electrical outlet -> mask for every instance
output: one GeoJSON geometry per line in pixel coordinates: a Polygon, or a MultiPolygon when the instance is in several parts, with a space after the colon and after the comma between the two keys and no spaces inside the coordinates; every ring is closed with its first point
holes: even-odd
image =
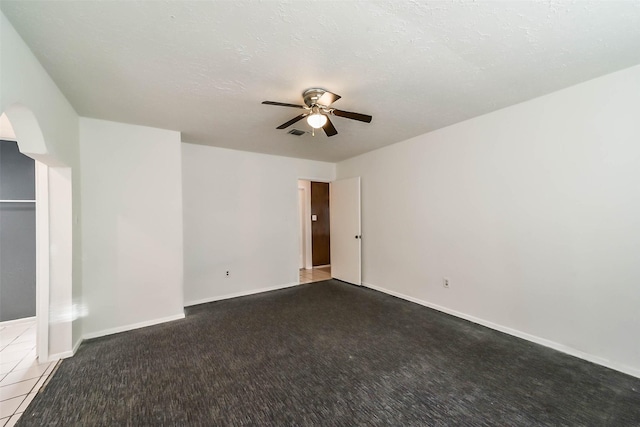
{"type": "Polygon", "coordinates": [[[443,287],[445,288],[449,288],[450,286],[450,279],[447,277],[443,277],[443,287]]]}
{"type": "Polygon", "coordinates": [[[226,277],[229,277],[230,276],[230,272],[228,271],[226,271],[226,277]]]}

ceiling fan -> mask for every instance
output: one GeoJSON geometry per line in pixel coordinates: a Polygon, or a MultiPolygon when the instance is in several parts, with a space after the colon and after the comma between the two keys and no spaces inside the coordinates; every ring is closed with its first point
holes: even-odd
{"type": "Polygon", "coordinates": [[[304,91],[302,95],[305,105],[294,104],[269,101],[263,101],[261,104],[281,106],[304,109],[305,112],[286,122],[275,129],[284,129],[306,117],[308,123],[312,128],[312,133],[317,129],[322,128],[328,137],[334,136],[338,133],[336,129],[329,118],[329,115],[337,116],[369,123],[371,122],[372,116],[363,114],[345,111],[330,107],[331,104],[341,98],[341,96],[320,88],[311,88],[304,91]]]}

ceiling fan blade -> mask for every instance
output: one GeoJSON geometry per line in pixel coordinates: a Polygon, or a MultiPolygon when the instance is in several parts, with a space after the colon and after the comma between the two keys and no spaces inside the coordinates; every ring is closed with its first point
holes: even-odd
{"type": "Polygon", "coordinates": [[[321,105],[328,106],[334,102],[341,98],[341,96],[328,91],[324,91],[326,92],[318,99],[317,103],[321,105]]]}
{"type": "Polygon", "coordinates": [[[283,103],[271,101],[263,101],[262,104],[271,105],[281,106],[298,108],[302,108],[302,109],[306,108],[305,106],[294,104],[287,103],[283,103]]]}
{"type": "Polygon", "coordinates": [[[334,115],[346,118],[360,121],[370,123],[372,119],[372,116],[358,113],[351,112],[335,109],[331,111],[334,115]]]}
{"type": "Polygon", "coordinates": [[[307,113],[303,113],[305,114],[300,114],[300,115],[277,127],[276,129],[284,129],[297,122],[306,116],[307,116],[307,113]]]}
{"type": "Polygon", "coordinates": [[[327,136],[328,137],[335,136],[338,132],[327,115],[327,121],[323,128],[327,136]]]}

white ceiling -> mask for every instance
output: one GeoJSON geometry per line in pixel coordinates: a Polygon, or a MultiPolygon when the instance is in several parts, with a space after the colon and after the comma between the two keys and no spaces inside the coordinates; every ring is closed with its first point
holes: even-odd
{"type": "MultiPolygon", "coordinates": [[[[480,2],[232,1],[79,1],[1,1],[0,6],[80,115],[181,131],[183,141],[243,150],[328,161],[337,161],[640,63],[640,1],[613,2],[480,2]],[[320,86],[343,96],[333,106],[374,116],[371,125],[338,117],[332,119],[340,134],[329,139],[324,135],[296,137],[274,128],[300,113],[298,109],[261,105],[262,100],[300,103],[303,89],[320,86]]],[[[292,127],[309,129],[303,120],[292,127]]]]}

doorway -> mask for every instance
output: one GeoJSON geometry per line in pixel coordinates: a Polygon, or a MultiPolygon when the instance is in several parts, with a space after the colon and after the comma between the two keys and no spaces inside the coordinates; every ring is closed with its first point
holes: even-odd
{"type": "Polygon", "coordinates": [[[20,152],[16,141],[0,139],[0,297],[0,324],[28,320],[35,321],[36,311],[36,214],[35,175],[35,161],[20,152]]]}
{"type": "Polygon", "coordinates": [[[43,190],[42,181],[43,164],[20,152],[17,141],[12,133],[7,132],[8,122],[4,114],[0,121],[0,154],[0,363],[0,405],[2,406],[0,424],[13,425],[27,408],[56,366],[56,361],[47,361],[48,355],[45,347],[48,343],[47,334],[39,324],[44,320],[46,328],[48,323],[39,306],[39,297],[42,293],[42,277],[39,278],[38,251],[42,251],[42,234],[43,206],[47,206],[46,202],[42,203],[43,190]]]}
{"type": "MultiPolygon", "coordinates": [[[[20,306],[12,307],[8,314],[4,309],[2,342],[6,344],[7,340],[18,338],[22,341],[35,338],[33,348],[21,363],[27,364],[36,363],[46,363],[49,359],[49,311],[50,299],[49,280],[51,267],[57,267],[59,263],[50,263],[50,241],[49,167],[31,156],[22,153],[22,146],[18,138],[24,134],[27,141],[24,145],[31,149],[44,147],[39,126],[31,111],[20,105],[14,105],[0,115],[0,139],[11,144],[9,158],[5,157],[7,166],[2,173],[3,181],[0,208],[7,213],[11,213],[3,219],[21,222],[21,229],[28,231],[29,241],[22,243],[23,248],[32,247],[27,257],[35,257],[35,283],[33,283],[33,263],[24,260],[23,254],[13,253],[14,257],[20,255],[24,262],[19,266],[21,270],[20,279],[24,283],[28,276],[27,284],[28,290],[21,288],[18,292],[21,299],[20,306]],[[30,300],[35,291],[35,311],[31,302],[30,313],[25,311],[24,299],[30,300]],[[14,337],[6,335],[14,332],[26,325],[31,332],[14,337]],[[30,162],[29,171],[21,170],[26,162],[30,162]],[[28,218],[35,213],[35,223],[28,218]],[[10,122],[8,111],[12,111],[12,118],[10,122]],[[27,178],[18,178],[26,174],[27,178]]],[[[17,266],[10,260],[4,259],[2,264],[11,266],[10,270],[15,270],[17,266]]],[[[3,300],[16,290],[4,291],[3,300]]],[[[7,226],[3,228],[3,233],[11,229],[7,226]]],[[[12,272],[7,273],[12,276],[12,281],[16,276],[12,272]]],[[[4,280],[3,289],[9,282],[4,280]]],[[[10,350],[7,345],[3,350],[10,350]]]]}
{"type": "MultiPolygon", "coordinates": [[[[23,379],[12,379],[16,375],[30,369],[44,372],[49,365],[38,365],[37,341],[37,259],[37,239],[36,235],[37,223],[36,161],[20,152],[15,135],[7,117],[3,114],[0,118],[0,284],[0,368],[0,386],[8,386],[23,379]]],[[[10,394],[3,397],[4,400],[18,401],[20,397],[10,394]]]]}
{"type": "Polygon", "coordinates": [[[337,279],[344,282],[360,286],[362,285],[362,259],[361,206],[360,177],[353,177],[330,182],[319,182],[323,186],[312,187],[313,181],[299,179],[298,184],[299,251],[299,283],[307,283],[332,279],[337,279]],[[329,248],[326,261],[319,257],[314,260],[312,243],[313,235],[312,228],[314,222],[319,222],[321,215],[327,217],[326,238],[329,248]],[[316,193],[317,198],[322,200],[322,207],[318,209],[312,209],[311,204],[312,198],[312,188],[317,188],[316,193]],[[325,261],[328,265],[321,265],[325,261]]]}
{"type": "Polygon", "coordinates": [[[329,183],[307,180],[298,180],[298,187],[299,248],[299,283],[309,283],[331,279],[330,235],[329,183]]]}

